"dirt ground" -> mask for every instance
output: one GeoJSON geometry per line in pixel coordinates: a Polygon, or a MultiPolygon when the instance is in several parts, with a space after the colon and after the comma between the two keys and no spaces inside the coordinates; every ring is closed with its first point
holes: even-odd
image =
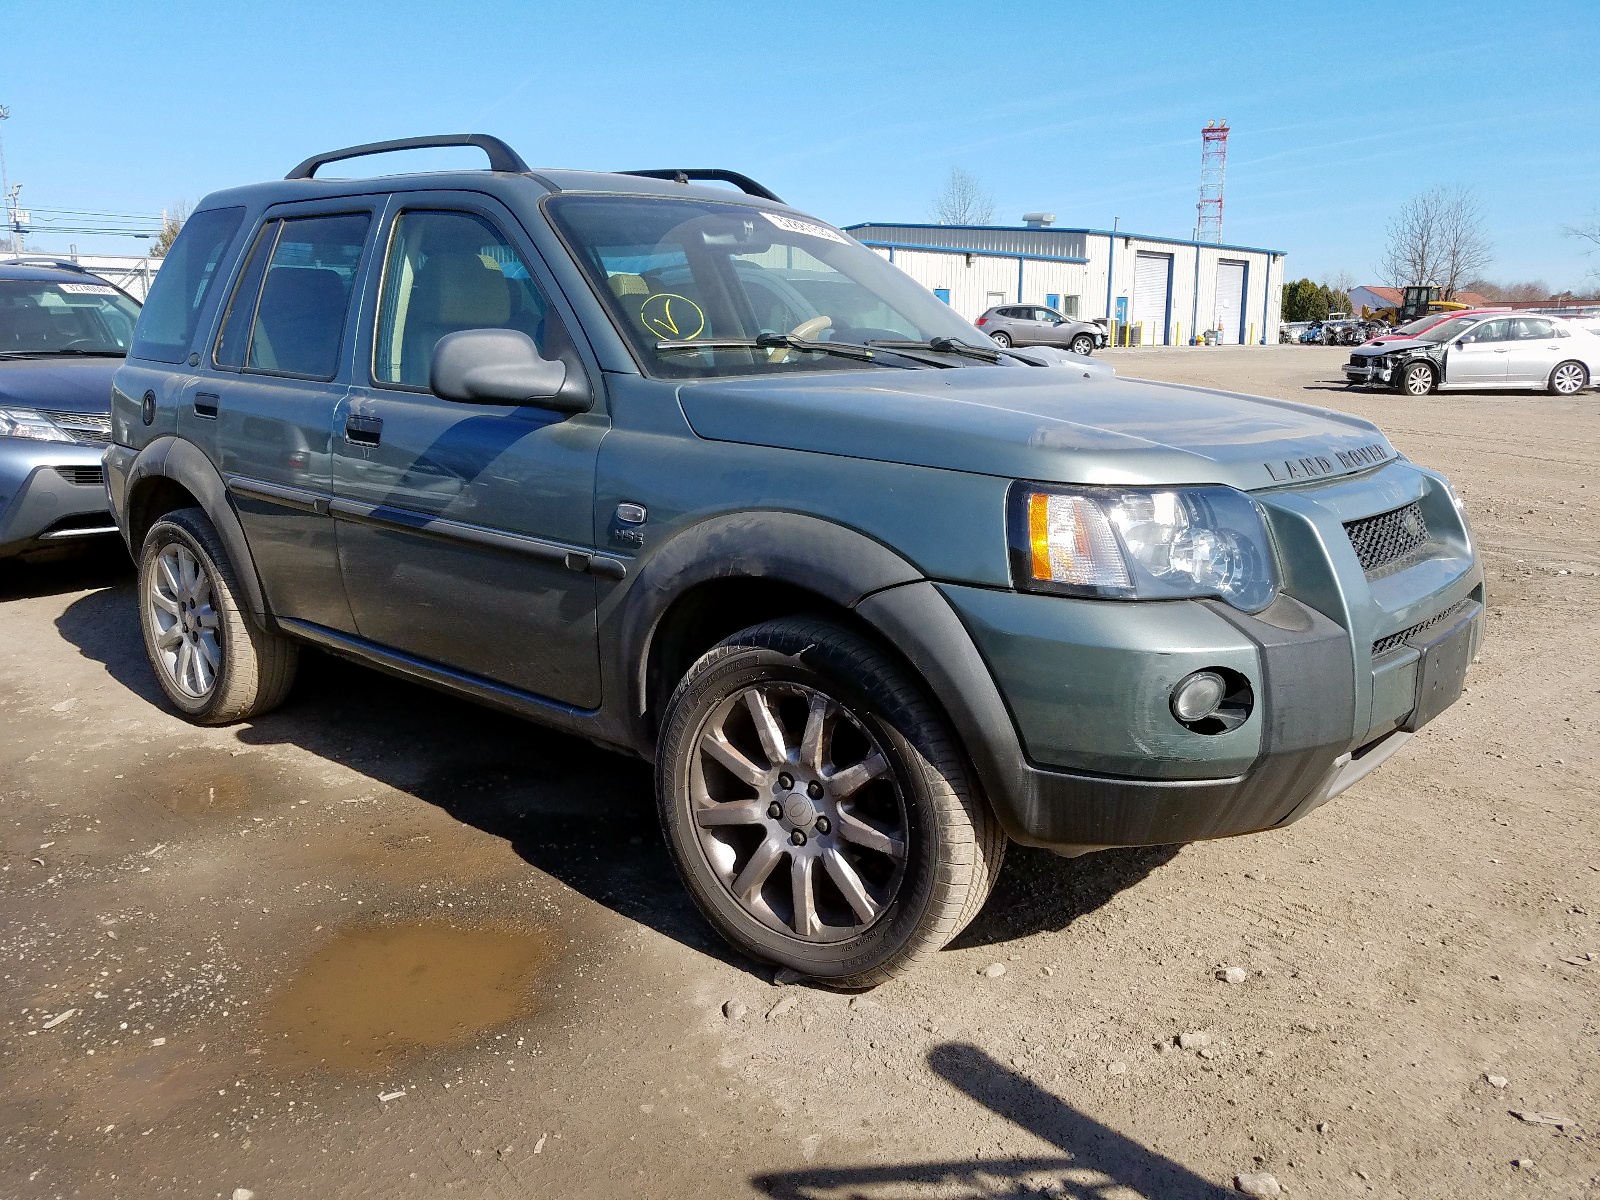
{"type": "Polygon", "coordinates": [[[785,985],[715,941],[676,882],[655,822],[647,770],[587,745],[358,668],[311,655],[289,705],[264,720],[220,731],[191,728],[161,706],[138,643],[129,570],[119,552],[0,576],[0,1197],[444,1197],[784,1197],[822,1200],[1049,1195],[1110,1200],[1225,1197],[1238,1173],[1271,1172],[1291,1197],[1600,1197],[1600,396],[1459,395],[1416,400],[1348,392],[1335,383],[1340,350],[1294,347],[1112,352],[1118,372],[1295,398],[1376,418],[1404,453],[1449,473],[1472,509],[1491,581],[1489,636],[1466,697],[1384,769],[1291,829],[1230,841],[1063,859],[1016,849],[988,908],[954,946],[911,978],[859,998],[785,985]]]}

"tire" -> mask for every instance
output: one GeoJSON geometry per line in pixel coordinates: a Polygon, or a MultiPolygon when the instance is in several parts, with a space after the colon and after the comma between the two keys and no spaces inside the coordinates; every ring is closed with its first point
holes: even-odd
{"type": "Polygon", "coordinates": [[[1557,365],[1552,372],[1547,383],[1548,390],[1553,394],[1565,396],[1574,395],[1583,390],[1589,383],[1588,371],[1584,365],[1576,361],[1567,361],[1557,365]]]}
{"type": "Polygon", "coordinates": [[[298,645],[281,635],[259,628],[240,607],[242,592],[234,569],[211,522],[199,508],[187,508],[164,515],[147,532],[139,557],[137,592],[140,623],[147,657],[168,701],[193,723],[219,726],[263,714],[281,703],[292,685],[298,660],[298,645]]]}
{"type": "Polygon", "coordinates": [[[840,988],[867,988],[886,982],[946,945],[975,917],[993,886],[1006,848],[1005,834],[974,782],[955,737],[922,688],[875,645],[825,619],[800,617],[771,621],[734,634],[703,655],[681,680],[666,709],[657,755],[657,801],[668,844],[694,901],[719,933],[741,951],[840,988]]]}
{"type": "Polygon", "coordinates": [[[1436,374],[1431,364],[1419,362],[1406,365],[1399,376],[1398,389],[1411,396],[1425,396],[1433,390],[1436,380],[1436,374]]]}
{"type": "Polygon", "coordinates": [[[1081,333],[1073,338],[1070,345],[1072,352],[1087,356],[1091,355],[1094,349],[1094,339],[1090,334],[1081,333]]]}
{"type": "Polygon", "coordinates": [[[997,331],[989,335],[991,339],[999,346],[1003,348],[1010,348],[1013,343],[1011,337],[1006,333],[1002,331],[997,331]]]}

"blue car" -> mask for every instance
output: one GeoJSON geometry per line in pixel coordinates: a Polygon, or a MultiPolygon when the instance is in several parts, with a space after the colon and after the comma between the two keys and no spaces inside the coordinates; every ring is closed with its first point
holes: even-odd
{"type": "Polygon", "coordinates": [[[39,555],[78,541],[117,533],[105,487],[101,456],[110,439],[111,379],[127,353],[140,304],[115,286],[71,263],[44,259],[17,259],[0,263],[0,560],[39,555]]]}

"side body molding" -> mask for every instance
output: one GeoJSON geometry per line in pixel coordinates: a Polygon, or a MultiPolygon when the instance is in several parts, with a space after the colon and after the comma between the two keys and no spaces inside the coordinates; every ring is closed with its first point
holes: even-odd
{"type": "Polygon", "coordinates": [[[125,484],[122,529],[131,553],[137,558],[140,546],[133,544],[133,530],[146,528],[150,522],[144,511],[150,497],[155,494],[151,485],[160,479],[170,480],[194,495],[221,538],[248,599],[249,608],[258,624],[266,625],[269,620],[264,594],[243,529],[229,500],[223,476],[205,453],[193,444],[175,436],[157,438],[137,454],[129,468],[125,484]]]}
{"type": "Polygon", "coordinates": [[[759,510],[722,514],[682,530],[648,557],[631,584],[615,592],[618,610],[602,616],[602,642],[611,646],[617,689],[607,693],[614,697],[626,696],[632,745],[653,760],[653,735],[642,718],[651,701],[648,666],[656,633],[672,604],[698,586],[724,578],[788,583],[851,609],[871,593],[924,578],[918,568],[870,536],[823,519],[788,512],[759,510]]]}

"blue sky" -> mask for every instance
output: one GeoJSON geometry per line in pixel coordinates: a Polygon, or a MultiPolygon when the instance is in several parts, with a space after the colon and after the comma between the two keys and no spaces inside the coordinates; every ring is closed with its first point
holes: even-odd
{"type": "MultiPolygon", "coordinates": [[[[1390,215],[1407,197],[1439,183],[1475,189],[1497,254],[1489,276],[1577,287],[1600,263],[1560,229],[1600,211],[1600,0],[1431,4],[923,4],[505,3],[280,3],[267,4],[6,4],[0,100],[12,113],[0,127],[9,180],[23,183],[23,206],[148,213],[224,186],[278,176],[309,153],[346,144],[426,132],[484,131],[507,138],[534,165],[602,168],[720,165],[750,173],[792,203],[836,223],[921,220],[951,165],[973,171],[995,198],[997,222],[1016,223],[1024,210],[1054,210],[1060,223],[1188,237],[1194,225],[1202,125],[1214,117],[1230,121],[1225,241],[1288,251],[1290,277],[1344,272],[1371,283],[1390,215]]],[[[33,236],[28,249],[140,252],[135,241],[33,236]]]]}

